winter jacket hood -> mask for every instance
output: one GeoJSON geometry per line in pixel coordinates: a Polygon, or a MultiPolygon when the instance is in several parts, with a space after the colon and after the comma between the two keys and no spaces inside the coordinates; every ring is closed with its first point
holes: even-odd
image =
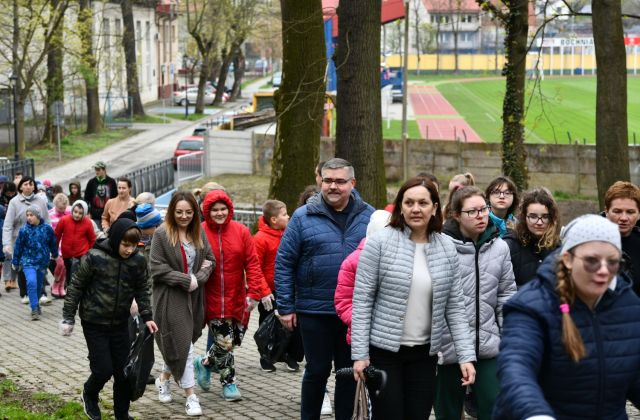
{"type": "MultiPolygon", "coordinates": [[[[140,230],[137,226],[135,222],[129,219],[123,218],[124,219],[119,219],[110,226],[108,238],[101,240],[96,243],[96,247],[110,254],[112,257],[120,259],[125,259],[119,255],[119,247],[125,233],[130,229],[135,229],[140,230]]],[[[137,247],[134,252],[134,255],[137,251],[137,247]]]]}
{"type": "Polygon", "coordinates": [[[84,200],[80,200],[80,199],[72,203],[72,212],[74,207],[79,206],[83,209],[83,216],[88,216],[88,205],[84,200]]]}
{"type": "Polygon", "coordinates": [[[498,419],[524,419],[538,415],[547,415],[559,420],[604,419],[610,420],[626,418],[626,399],[637,405],[640,401],[640,354],[637,350],[640,346],[640,299],[631,291],[629,278],[624,274],[617,275],[614,289],[608,288],[592,312],[578,297],[570,307],[570,314],[584,342],[586,357],[576,363],[570,359],[562,342],[562,314],[559,308],[560,302],[556,289],[556,262],[559,252],[554,252],[543,261],[535,278],[526,284],[504,307],[505,320],[498,364],[500,387],[493,418],[498,419]]]}
{"type": "Polygon", "coordinates": [[[222,226],[228,225],[231,220],[233,220],[234,210],[233,202],[224,190],[211,190],[206,196],[202,205],[204,221],[211,229],[215,229],[219,226],[211,217],[210,212],[211,208],[216,202],[221,201],[227,205],[229,211],[228,216],[222,226]]]}

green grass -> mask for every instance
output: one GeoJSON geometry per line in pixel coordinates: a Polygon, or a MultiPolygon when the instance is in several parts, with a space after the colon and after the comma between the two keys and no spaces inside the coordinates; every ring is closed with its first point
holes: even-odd
{"type": "MultiPolygon", "coordinates": [[[[391,120],[390,128],[387,130],[387,122],[384,118],[382,122],[383,134],[383,139],[399,140],[402,139],[402,120],[391,120]]],[[[407,123],[408,135],[409,139],[420,139],[421,135],[417,124],[415,120],[408,120],[407,123]]]]}
{"type": "MultiPolygon", "coordinates": [[[[528,107],[525,121],[526,129],[526,142],[531,143],[568,143],[568,131],[573,141],[586,139],[586,143],[591,144],[595,143],[595,117],[596,83],[595,77],[567,77],[547,78],[541,82],[540,87],[534,89],[533,81],[528,82],[525,102],[528,107]]],[[[488,80],[484,81],[441,83],[436,87],[486,142],[499,142],[501,137],[502,122],[501,118],[505,84],[504,80],[488,80]]],[[[633,143],[633,132],[640,133],[640,96],[632,94],[640,89],[640,78],[628,76],[628,119],[630,143],[633,143]]]]}
{"type": "Polygon", "coordinates": [[[250,77],[248,78],[243,78],[243,80],[241,83],[241,89],[244,89],[249,85],[261,77],[250,77]]]}
{"type": "MultiPolygon", "coordinates": [[[[120,129],[105,129],[101,132],[97,134],[86,134],[81,130],[75,130],[61,139],[61,145],[63,162],[88,155],[95,152],[103,149],[112,144],[130,137],[140,132],[140,130],[118,128],[120,129]]],[[[34,147],[30,147],[26,154],[26,158],[34,158],[36,165],[40,166],[45,165],[53,159],[57,162],[57,144],[49,144],[47,145],[39,145],[34,147]]]]}
{"type": "Polygon", "coordinates": [[[207,118],[212,116],[205,114],[199,114],[189,113],[188,117],[185,117],[184,113],[180,114],[169,114],[168,116],[171,118],[175,119],[192,121],[196,121],[207,118]]]}
{"type": "Polygon", "coordinates": [[[33,392],[28,390],[20,389],[13,381],[6,379],[0,380],[0,419],[48,420],[67,419],[80,419],[85,418],[81,404],[77,402],[65,402],[59,396],[39,391],[33,392]]]}

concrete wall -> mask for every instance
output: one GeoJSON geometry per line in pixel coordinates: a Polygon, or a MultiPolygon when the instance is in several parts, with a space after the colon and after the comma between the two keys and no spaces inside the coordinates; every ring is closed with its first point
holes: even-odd
{"type": "MultiPolygon", "coordinates": [[[[450,141],[409,140],[409,174],[415,174],[421,171],[433,172],[442,182],[447,182],[454,174],[468,171],[474,174],[478,185],[485,186],[495,177],[501,174],[501,143],[462,143],[450,141]]],[[[530,144],[526,145],[530,178],[529,186],[545,186],[551,190],[593,197],[597,196],[595,173],[595,146],[530,144]]],[[[273,151],[273,136],[265,135],[254,135],[254,147],[253,170],[255,174],[269,176],[271,172],[271,162],[273,151]]],[[[388,182],[401,180],[403,171],[402,152],[402,143],[398,141],[384,140],[385,167],[388,182]]],[[[630,146],[630,158],[631,180],[636,183],[640,183],[640,146],[630,146]]],[[[334,140],[330,138],[323,138],[321,144],[321,159],[326,160],[334,155],[334,140]]]]}

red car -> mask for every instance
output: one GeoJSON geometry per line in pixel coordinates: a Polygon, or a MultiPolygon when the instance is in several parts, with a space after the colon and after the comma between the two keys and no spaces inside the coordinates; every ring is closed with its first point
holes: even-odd
{"type": "Polygon", "coordinates": [[[175,170],[177,167],[177,157],[198,151],[203,151],[204,149],[203,137],[199,136],[189,136],[180,140],[177,145],[173,155],[172,162],[175,170]]]}

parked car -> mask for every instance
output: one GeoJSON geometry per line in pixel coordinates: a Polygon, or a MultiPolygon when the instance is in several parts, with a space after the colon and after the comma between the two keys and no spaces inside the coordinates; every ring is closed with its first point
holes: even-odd
{"type": "Polygon", "coordinates": [[[192,133],[192,136],[204,137],[207,131],[207,128],[204,126],[199,125],[195,127],[192,133]]]}
{"type": "Polygon", "coordinates": [[[174,169],[177,169],[177,158],[180,156],[195,152],[204,150],[204,141],[203,137],[199,136],[187,136],[180,140],[177,145],[172,158],[172,161],[174,169]]]}
{"type": "Polygon", "coordinates": [[[271,83],[274,88],[279,88],[281,84],[282,80],[282,73],[283,72],[279,71],[274,73],[273,74],[271,78],[271,83]]]}
{"type": "MultiPolygon", "coordinates": [[[[197,99],[198,92],[198,88],[188,88],[185,95],[185,91],[178,91],[174,92],[173,101],[175,105],[185,106],[187,101],[190,104],[195,104],[197,99]]],[[[204,102],[205,105],[212,105],[215,97],[215,90],[211,89],[205,89],[204,102]]]]}

